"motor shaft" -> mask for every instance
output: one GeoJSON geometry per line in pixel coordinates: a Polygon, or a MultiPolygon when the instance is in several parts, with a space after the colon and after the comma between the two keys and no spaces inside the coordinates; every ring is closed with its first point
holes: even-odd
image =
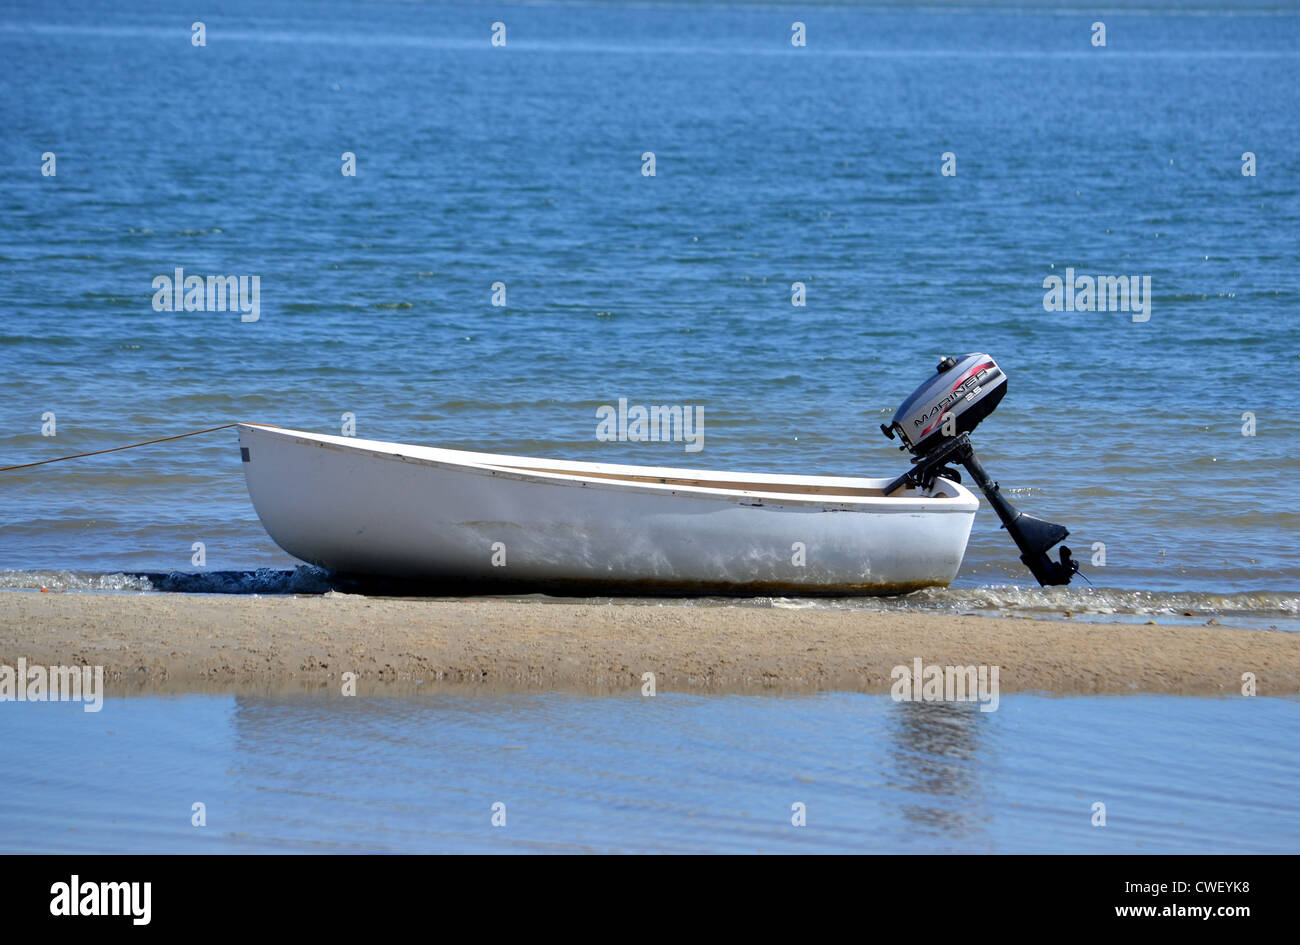
{"type": "Polygon", "coordinates": [[[967,433],[962,433],[920,459],[913,468],[889,484],[884,491],[887,496],[906,483],[928,490],[936,478],[942,475],[946,464],[956,463],[964,467],[986,497],[1006,529],[1022,552],[1020,558],[1042,586],[1067,585],[1079,569],[1068,547],[1062,546],[1059,561],[1052,560],[1046,552],[1069,536],[1068,528],[1041,520],[1020,511],[1007,500],[996,481],[992,481],[975,455],[967,433]]]}

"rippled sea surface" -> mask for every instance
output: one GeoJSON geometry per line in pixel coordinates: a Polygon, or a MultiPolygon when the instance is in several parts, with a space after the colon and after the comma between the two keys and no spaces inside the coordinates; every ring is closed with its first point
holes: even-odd
{"type": "MultiPolygon", "coordinates": [[[[1097,586],[1123,594],[1189,594],[1195,611],[1213,595],[1245,595],[1218,609],[1294,618],[1300,582],[1300,517],[1290,492],[1299,422],[1289,394],[1300,359],[1300,18],[1291,6],[1189,14],[1155,3],[1107,14],[1107,48],[1090,45],[1092,14],[1048,3],[1020,10],[685,5],[230,2],[207,18],[207,46],[190,45],[191,5],[129,1],[13,4],[0,11],[0,165],[0,464],[45,459],[243,419],[334,433],[350,411],[362,437],[578,459],[825,474],[894,474],[906,464],[877,428],[944,354],[987,349],[1010,374],[1010,395],[975,435],[984,463],[1025,510],[1071,527],[1072,544],[1097,586]],[[1127,313],[1045,312],[1043,279],[1064,271],[1152,277],[1151,320],[1136,324],[1127,313]],[[596,442],[596,407],[619,400],[704,407],[705,444],[596,442]],[[232,312],[155,312],[152,279],[174,271],[260,276],[260,319],[249,324],[232,312]],[[806,22],[808,46],[790,45],[792,20],[806,22]],[[507,24],[506,46],[491,46],[492,21],[507,24]],[[340,174],[342,152],[356,154],[357,176],[340,174]],[[806,284],[807,306],[791,306],[792,283],[806,284]],[[957,176],[940,175],[943,153],[955,154],[957,176]],[[44,153],[56,154],[57,176],[41,176],[44,153]],[[643,153],[655,152],[656,176],[642,176],[643,153]],[[1244,152],[1256,155],[1257,176],[1242,176],[1244,152]],[[506,306],[491,305],[495,282],[506,285],[506,306]],[[1090,563],[1096,541],[1106,547],[1105,567],[1090,563]]],[[[0,573],[6,586],[41,586],[53,572],[189,571],[196,540],[214,571],[294,567],[265,535],[246,496],[233,430],[0,476],[0,573]]],[[[957,589],[997,588],[1008,603],[1030,579],[987,506],[977,521],[957,589]]]]}
{"type": "Polygon", "coordinates": [[[970,704],[894,703],[887,696],[708,697],[662,694],[653,699],[543,695],[496,697],[431,695],[422,699],[190,697],[109,699],[97,715],[70,704],[25,705],[10,713],[1,769],[7,789],[0,798],[0,850],[21,851],[330,852],[374,851],[481,852],[1158,852],[1293,853],[1300,841],[1293,744],[1296,704],[1287,701],[1161,697],[1064,698],[1012,695],[986,714],[970,704]],[[793,827],[794,804],[804,804],[807,826],[793,827]],[[206,827],[192,825],[195,803],[204,804],[206,827]],[[504,804],[504,827],[491,825],[495,804],[504,804]],[[1104,805],[1105,826],[1094,825],[1099,803],[1104,805]]]}

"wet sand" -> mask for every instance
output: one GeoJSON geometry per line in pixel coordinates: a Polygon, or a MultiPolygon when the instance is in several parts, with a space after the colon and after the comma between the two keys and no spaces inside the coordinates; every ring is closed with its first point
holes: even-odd
{"type": "Polygon", "coordinates": [[[676,602],[625,605],[395,599],[340,595],[285,597],[36,593],[0,593],[0,664],[103,665],[107,692],[267,692],[338,689],[344,672],[357,673],[357,693],[397,694],[447,688],[504,691],[638,692],[645,672],[654,672],[657,691],[736,692],[890,691],[892,667],[921,658],[925,664],[999,666],[1001,692],[1240,694],[1242,673],[1255,673],[1259,696],[1300,695],[1300,633],[1218,627],[1103,624],[1048,620],[686,605],[676,602]]]}

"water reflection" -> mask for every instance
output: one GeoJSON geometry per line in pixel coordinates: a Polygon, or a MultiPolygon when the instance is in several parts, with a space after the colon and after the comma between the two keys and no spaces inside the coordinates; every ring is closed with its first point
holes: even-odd
{"type": "Polygon", "coordinates": [[[657,790],[682,792],[688,817],[732,803],[737,790],[755,790],[824,764],[857,786],[872,811],[871,821],[857,825],[864,831],[901,822],[953,840],[979,838],[991,818],[980,772],[987,767],[995,713],[980,713],[977,703],[896,702],[882,697],[858,696],[843,704],[844,716],[811,744],[799,710],[818,700],[731,699],[660,701],[652,712],[639,701],[568,696],[431,694],[427,698],[237,697],[232,715],[238,748],[235,772],[254,773],[265,790],[269,775],[283,787],[310,780],[313,795],[346,806],[358,791],[389,817],[395,809],[420,809],[454,819],[454,811],[477,810],[491,790],[530,800],[543,795],[563,808],[580,807],[584,795],[614,807],[663,806],[657,790]],[[785,747],[796,742],[814,760],[792,758],[785,747]]]}
{"type": "Polygon", "coordinates": [[[52,704],[2,714],[8,790],[0,800],[0,851],[127,852],[301,851],[978,852],[1287,852],[1300,840],[1300,808],[1294,791],[1296,702],[1278,699],[1218,700],[1165,697],[1079,698],[1005,697],[998,712],[980,713],[975,703],[895,703],[888,696],[714,697],[664,693],[654,699],[551,694],[453,695],[443,691],[402,698],[188,696],[116,699],[93,717],[70,705],[52,704]],[[1104,831],[1089,826],[1088,800],[1105,799],[1122,812],[1104,831]],[[491,805],[500,800],[509,806],[508,828],[491,827],[491,805]],[[207,804],[208,827],[200,831],[189,824],[194,801],[207,804]],[[807,827],[791,826],[791,803],[807,802],[807,827]],[[1250,804],[1241,802],[1241,784],[1251,784],[1250,804]]]}
{"type": "Polygon", "coordinates": [[[894,703],[890,714],[890,758],[895,784],[915,799],[899,805],[904,818],[912,824],[950,836],[972,836],[983,831],[988,820],[979,777],[980,754],[986,740],[989,714],[980,712],[976,703],[910,701],[894,703]]]}

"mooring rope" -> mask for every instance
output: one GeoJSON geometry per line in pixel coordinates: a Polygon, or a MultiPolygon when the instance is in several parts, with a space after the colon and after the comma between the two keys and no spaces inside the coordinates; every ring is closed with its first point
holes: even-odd
{"type": "MultiPolygon", "coordinates": [[[[163,437],[111,448],[87,452],[22,464],[0,467],[0,472],[4,472],[34,467],[46,464],[135,448],[158,443],[202,434],[235,427],[241,424],[235,422],[189,432],[163,437]]],[[[268,424],[259,424],[263,426],[271,426],[268,424]]]]}

